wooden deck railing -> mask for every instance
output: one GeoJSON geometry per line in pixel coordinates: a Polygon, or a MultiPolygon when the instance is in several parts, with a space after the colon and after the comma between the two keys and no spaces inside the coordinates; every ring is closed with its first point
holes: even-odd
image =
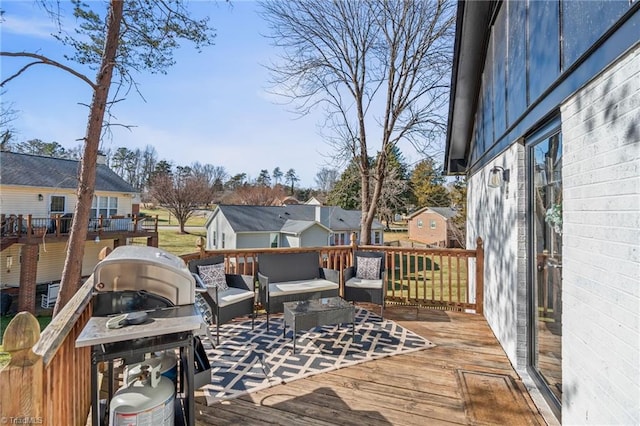
{"type": "Polygon", "coordinates": [[[38,321],[30,314],[25,312],[18,314],[11,322],[4,333],[3,346],[5,351],[10,353],[11,357],[9,364],[0,371],[0,381],[2,388],[0,395],[0,419],[10,424],[79,425],[85,425],[91,403],[90,383],[91,355],[90,348],[75,348],[75,341],[92,314],[91,297],[94,277],[90,277],[70,301],[44,330],[40,336],[38,321]]]}
{"type": "MultiPolygon", "coordinates": [[[[67,235],[70,233],[73,217],[65,215],[57,215],[51,218],[34,217],[31,215],[10,215],[2,214],[0,232],[3,237],[14,237],[18,238],[29,237],[41,237],[45,235],[59,237],[67,235]]],[[[138,216],[128,217],[113,217],[109,218],[101,215],[97,218],[90,218],[87,233],[95,233],[99,235],[126,232],[131,233],[158,232],[158,216],[152,217],[142,217],[138,216]]]]}
{"type": "MultiPolygon", "coordinates": [[[[13,419],[13,423],[55,425],[85,425],[91,404],[90,381],[91,359],[90,348],[75,348],[75,341],[92,314],[91,296],[94,282],[92,275],[69,302],[40,335],[38,322],[31,314],[24,312],[17,315],[6,329],[3,344],[5,351],[11,353],[11,361],[0,372],[2,387],[0,394],[0,419],[13,419]]],[[[342,271],[353,262],[354,249],[386,252],[388,279],[387,303],[415,304],[445,309],[483,311],[483,290],[484,258],[482,240],[478,238],[476,250],[402,248],[382,246],[352,246],[204,251],[181,256],[185,261],[224,254],[227,272],[255,275],[257,271],[257,261],[259,253],[318,251],[323,266],[342,271]],[[469,277],[475,273],[475,290],[471,293],[469,277]]]]}
{"type": "Polygon", "coordinates": [[[225,257],[225,268],[228,273],[235,273],[256,276],[259,254],[279,252],[289,253],[298,252],[318,252],[321,264],[325,267],[341,271],[341,283],[343,269],[353,265],[353,254],[354,250],[381,251],[386,253],[387,277],[387,289],[386,302],[393,304],[408,304],[461,311],[466,310],[473,310],[478,313],[483,313],[483,293],[484,257],[482,240],[478,238],[475,250],[406,248],[383,246],[357,246],[354,242],[349,246],[247,249],[205,251],[202,246],[199,252],[180,256],[186,261],[220,255],[225,257]],[[475,275],[474,286],[469,278],[471,273],[475,275]]]}

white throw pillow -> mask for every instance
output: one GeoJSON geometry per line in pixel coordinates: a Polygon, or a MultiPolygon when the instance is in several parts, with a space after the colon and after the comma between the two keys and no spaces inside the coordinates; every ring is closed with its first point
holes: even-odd
{"type": "Polygon", "coordinates": [[[380,274],[381,258],[377,257],[362,257],[358,256],[356,259],[357,267],[356,274],[356,278],[374,280],[380,278],[380,274]]]}
{"type": "Polygon", "coordinates": [[[217,287],[219,291],[223,291],[228,289],[225,276],[224,267],[224,263],[219,264],[198,266],[199,275],[202,279],[203,283],[209,288],[213,288],[217,287]]]}

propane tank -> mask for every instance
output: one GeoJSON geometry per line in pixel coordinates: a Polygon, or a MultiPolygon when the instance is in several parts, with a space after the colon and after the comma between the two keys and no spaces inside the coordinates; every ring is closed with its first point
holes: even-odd
{"type": "Polygon", "coordinates": [[[176,386],[177,382],[177,356],[175,350],[166,350],[164,351],[159,351],[154,353],[152,357],[156,357],[160,359],[161,363],[160,374],[170,379],[176,386]]]}
{"type": "Polygon", "coordinates": [[[151,358],[137,364],[130,366],[125,374],[125,385],[115,393],[110,403],[109,417],[111,426],[138,426],[142,425],[169,426],[174,426],[174,416],[175,388],[173,382],[160,374],[161,362],[160,358],[151,358]]]}

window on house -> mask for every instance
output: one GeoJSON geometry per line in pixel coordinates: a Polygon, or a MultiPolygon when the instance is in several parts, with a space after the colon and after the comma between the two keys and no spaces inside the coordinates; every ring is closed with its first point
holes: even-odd
{"type": "Polygon", "coordinates": [[[278,233],[271,233],[270,236],[270,247],[272,248],[276,248],[279,246],[278,241],[279,237],[278,233]]]}
{"type": "Polygon", "coordinates": [[[213,231],[212,239],[212,243],[213,247],[216,247],[217,241],[217,232],[215,231],[213,231]]]}
{"type": "Polygon", "coordinates": [[[436,222],[435,220],[431,220],[430,223],[430,228],[432,229],[436,229],[436,222]]]}
{"type": "Polygon", "coordinates": [[[417,222],[417,226],[418,228],[422,228],[423,226],[423,221],[420,219],[418,219],[417,222]]]}
{"type": "Polygon", "coordinates": [[[51,196],[50,199],[50,213],[65,213],[65,201],[66,197],[64,196],[51,196]]]}
{"type": "Polygon", "coordinates": [[[377,245],[381,244],[381,232],[379,231],[374,231],[373,236],[373,243],[377,245]]]}
{"type": "Polygon", "coordinates": [[[117,215],[118,211],[118,198],[116,197],[94,196],[92,203],[91,214],[91,218],[97,218],[101,215],[106,218],[111,217],[109,216],[117,215]]]}
{"type": "Polygon", "coordinates": [[[221,240],[221,248],[225,248],[225,233],[222,233],[221,240]]]}

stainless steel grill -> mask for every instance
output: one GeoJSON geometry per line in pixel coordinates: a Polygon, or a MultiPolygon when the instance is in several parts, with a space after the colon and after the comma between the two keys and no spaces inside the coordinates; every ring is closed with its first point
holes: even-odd
{"type": "Polygon", "coordinates": [[[96,266],[94,272],[94,279],[96,283],[94,287],[94,315],[99,316],[193,304],[195,300],[195,281],[182,259],[177,256],[159,248],[143,246],[119,246],[96,266]]]}
{"type": "Polygon", "coordinates": [[[159,248],[144,246],[120,246],[115,249],[94,268],[93,315],[76,341],[76,347],[92,346],[92,424],[98,426],[103,421],[99,406],[97,362],[109,361],[109,401],[113,393],[114,374],[113,369],[113,360],[120,359],[126,364],[140,362],[149,354],[164,350],[180,350],[180,374],[176,405],[176,424],[193,425],[195,421],[194,389],[211,380],[210,366],[203,347],[198,336],[204,324],[195,304],[195,280],[182,259],[159,248]],[[145,319],[139,322],[123,323],[122,328],[109,326],[114,319],[119,326],[122,318],[129,319],[132,312],[146,312],[146,315],[132,315],[145,319]]]}

